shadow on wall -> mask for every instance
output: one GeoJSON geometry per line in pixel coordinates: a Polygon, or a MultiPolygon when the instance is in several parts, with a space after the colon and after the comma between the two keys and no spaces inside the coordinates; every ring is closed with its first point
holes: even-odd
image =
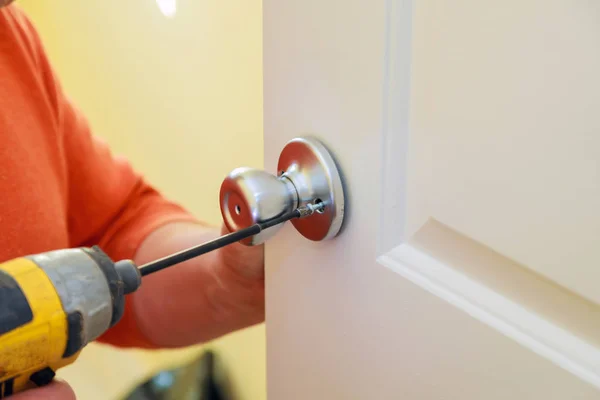
{"type": "MultiPolygon", "coordinates": [[[[18,4],[29,14],[41,35],[52,62],[66,90],[88,117],[95,134],[107,140],[116,153],[124,154],[159,190],[182,204],[200,218],[214,224],[221,224],[218,200],[219,187],[225,175],[238,166],[262,168],[263,156],[262,125],[262,13],[260,0],[204,1],[186,0],[178,1],[175,15],[166,18],[155,1],[127,2],[112,0],[97,2],[45,2],[21,0],[18,4]]],[[[136,351],[119,353],[97,344],[85,350],[80,361],[63,372],[62,377],[70,381],[82,399],[114,399],[136,380],[143,380],[168,360],[169,365],[198,356],[200,349],[151,353],[136,351]],[[110,377],[112,386],[97,383],[100,366],[117,365],[110,377]]],[[[211,344],[230,372],[233,385],[241,400],[266,398],[264,328],[260,326],[224,338],[211,344]]]]}

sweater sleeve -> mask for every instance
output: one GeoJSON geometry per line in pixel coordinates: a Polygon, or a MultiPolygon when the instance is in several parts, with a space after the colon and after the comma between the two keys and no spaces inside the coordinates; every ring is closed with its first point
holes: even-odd
{"type": "MultiPolygon", "coordinates": [[[[139,174],[132,167],[126,159],[114,156],[105,143],[91,134],[88,126],[80,112],[65,99],[61,98],[61,117],[64,137],[64,151],[68,176],[68,223],[71,246],[91,246],[97,244],[114,260],[133,259],[137,250],[146,237],[155,230],[168,223],[194,221],[194,218],[179,205],[166,199],[139,174]]],[[[122,320],[101,337],[99,341],[119,346],[152,347],[143,335],[137,324],[132,305],[134,297],[128,296],[122,320]]]]}
{"type": "MultiPolygon", "coordinates": [[[[21,12],[18,17],[29,39],[35,56],[40,78],[48,98],[48,102],[54,110],[58,135],[61,142],[64,175],[66,191],[65,195],[70,245],[72,247],[99,245],[113,260],[133,259],[137,250],[146,237],[155,230],[168,223],[196,221],[194,217],[178,204],[165,198],[138,173],[125,158],[114,155],[105,141],[93,135],[86,119],[64,92],[43,48],[42,42],[28,19],[21,12]]],[[[135,321],[129,298],[122,320],[99,340],[119,346],[151,347],[143,336],[135,321]]]]}
{"type": "MultiPolygon", "coordinates": [[[[134,259],[137,250],[146,237],[155,230],[168,223],[194,221],[194,218],[179,205],[167,199],[148,183],[140,174],[135,171],[126,159],[112,155],[107,144],[92,135],[85,120],[77,109],[63,97],[61,107],[64,147],[68,184],[68,221],[70,241],[72,247],[99,245],[113,260],[134,259]]],[[[152,345],[147,343],[136,323],[131,306],[134,298],[129,296],[126,301],[125,312],[121,321],[103,336],[100,341],[120,346],[148,347],[152,345]]]]}

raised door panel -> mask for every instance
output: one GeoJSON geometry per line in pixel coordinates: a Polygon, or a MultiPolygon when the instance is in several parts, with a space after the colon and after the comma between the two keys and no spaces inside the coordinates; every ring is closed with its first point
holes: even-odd
{"type": "Polygon", "coordinates": [[[600,305],[600,164],[600,3],[587,1],[514,0],[490,3],[473,0],[452,1],[432,0],[414,2],[412,61],[409,184],[409,232],[415,232],[427,219],[432,218],[600,305]]]}

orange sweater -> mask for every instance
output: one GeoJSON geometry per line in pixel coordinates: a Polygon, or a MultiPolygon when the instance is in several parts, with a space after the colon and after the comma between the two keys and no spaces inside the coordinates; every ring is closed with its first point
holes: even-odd
{"type": "MultiPolygon", "coordinates": [[[[114,259],[132,258],[146,236],[161,225],[171,222],[192,219],[181,207],[165,199],[136,173],[126,160],[113,156],[105,143],[93,136],[84,117],[74,106],[62,90],[45,54],[41,41],[31,23],[17,7],[9,6],[0,10],[0,261],[30,254],[68,247],[99,245],[114,259]]],[[[147,345],[128,307],[122,320],[101,339],[116,345],[147,345]]]]}

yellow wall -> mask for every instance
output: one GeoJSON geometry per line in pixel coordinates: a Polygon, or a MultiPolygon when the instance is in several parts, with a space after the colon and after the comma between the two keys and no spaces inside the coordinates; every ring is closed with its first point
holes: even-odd
{"type": "MultiPolygon", "coordinates": [[[[67,90],[86,113],[96,134],[107,139],[116,152],[126,154],[137,168],[167,195],[181,202],[197,215],[215,224],[221,222],[217,195],[222,178],[233,168],[244,165],[262,168],[262,97],[261,0],[180,0],[175,18],[166,18],[160,12],[154,0],[137,1],[105,0],[96,2],[72,0],[45,2],[37,0],[22,0],[18,3],[29,13],[40,31],[52,60],[67,90]]],[[[118,356],[113,349],[94,345],[87,348],[79,363],[60,374],[71,381],[81,398],[110,400],[132,384],[132,380],[149,373],[166,362],[177,363],[183,358],[196,354],[192,350],[152,353],[133,351],[118,356]]],[[[264,328],[260,326],[223,338],[215,343],[233,373],[237,392],[243,400],[258,400],[266,398],[264,328]]]]}

